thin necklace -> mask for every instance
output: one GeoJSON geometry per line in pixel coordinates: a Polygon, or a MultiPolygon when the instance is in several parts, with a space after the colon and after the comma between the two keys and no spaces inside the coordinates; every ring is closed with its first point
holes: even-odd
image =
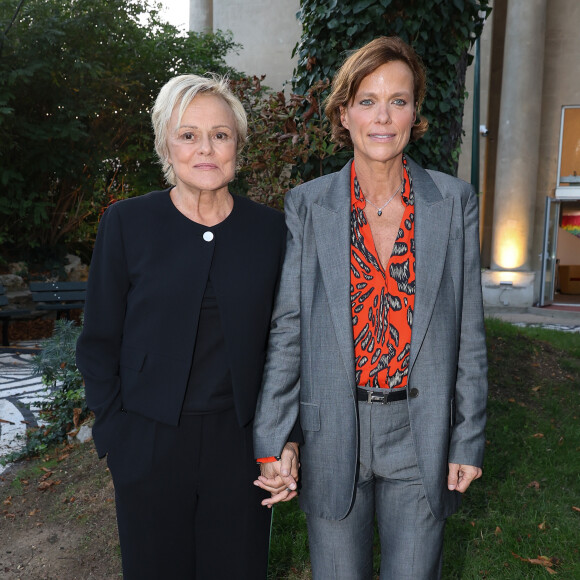
{"type": "Polygon", "coordinates": [[[365,196],[365,200],[378,210],[376,214],[380,217],[382,214],[383,210],[395,197],[399,192],[403,186],[405,180],[403,178],[402,182],[392,196],[387,201],[383,206],[379,207],[376,205],[369,199],[365,196]]]}

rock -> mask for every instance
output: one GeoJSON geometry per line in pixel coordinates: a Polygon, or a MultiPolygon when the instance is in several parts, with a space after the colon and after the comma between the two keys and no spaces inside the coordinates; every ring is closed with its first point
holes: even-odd
{"type": "Polygon", "coordinates": [[[81,263],[81,259],[77,256],[72,254],[68,254],[64,257],[68,262],[69,263],[64,266],[65,273],[69,274],[72,269],[80,265],[81,263]]]}
{"type": "Polygon", "coordinates": [[[69,432],[67,435],[68,442],[69,444],[80,443],[84,444],[92,439],[92,427],[87,424],[83,424],[78,430],[69,432]]]}
{"type": "Polygon", "coordinates": [[[70,254],[66,254],[65,258],[69,263],[63,267],[67,275],[67,280],[79,282],[80,281],[86,281],[88,278],[88,266],[82,263],[80,257],[70,254]]]}
{"type": "Polygon", "coordinates": [[[21,261],[8,264],[8,269],[10,273],[15,275],[22,276],[27,276],[28,272],[28,267],[26,262],[21,261]]]}
{"type": "Polygon", "coordinates": [[[18,275],[14,274],[5,274],[0,276],[0,282],[4,287],[7,292],[13,292],[17,291],[26,290],[27,287],[22,277],[18,275]]]}
{"type": "Polygon", "coordinates": [[[77,282],[84,281],[88,280],[89,269],[87,265],[81,263],[79,266],[73,269],[67,277],[67,280],[77,282]]]}
{"type": "Polygon", "coordinates": [[[91,426],[85,424],[80,427],[79,431],[76,436],[76,439],[81,443],[85,443],[88,441],[92,440],[92,430],[91,426]]]}

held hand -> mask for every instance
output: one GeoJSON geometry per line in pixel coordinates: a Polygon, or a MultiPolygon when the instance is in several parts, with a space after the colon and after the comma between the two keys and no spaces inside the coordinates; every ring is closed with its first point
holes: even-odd
{"type": "Polygon", "coordinates": [[[280,475],[288,482],[293,483],[294,487],[288,485],[292,489],[296,489],[296,483],[298,479],[299,459],[299,443],[289,442],[284,447],[281,455],[280,468],[280,475]]]}
{"type": "Polygon", "coordinates": [[[478,467],[453,463],[449,463],[448,486],[448,490],[455,490],[461,493],[464,493],[470,485],[472,481],[481,477],[482,475],[482,469],[478,467]]]}
{"type": "Polygon", "coordinates": [[[262,505],[270,508],[276,503],[293,499],[297,494],[296,490],[298,477],[299,459],[298,444],[291,442],[286,444],[282,452],[280,461],[265,463],[260,464],[261,474],[253,484],[271,493],[271,497],[262,501],[262,505]]]}

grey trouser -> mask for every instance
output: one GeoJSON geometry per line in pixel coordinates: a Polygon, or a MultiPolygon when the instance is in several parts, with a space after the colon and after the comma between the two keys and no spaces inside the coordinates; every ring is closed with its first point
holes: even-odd
{"type": "Polygon", "coordinates": [[[372,578],[373,557],[372,552],[374,519],[376,514],[381,544],[380,580],[436,580],[441,577],[442,551],[445,521],[436,520],[431,513],[425,496],[417,463],[409,421],[407,400],[384,404],[359,402],[360,430],[360,468],[353,507],[345,519],[337,521],[307,515],[311,562],[314,580],[368,580],[372,578]]]}

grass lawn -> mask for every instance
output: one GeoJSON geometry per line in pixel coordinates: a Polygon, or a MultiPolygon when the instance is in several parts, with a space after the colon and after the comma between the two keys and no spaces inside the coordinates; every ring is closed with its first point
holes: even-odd
{"type": "MultiPolygon", "coordinates": [[[[521,328],[489,318],[486,322],[489,359],[489,392],[487,444],[483,478],[475,482],[466,494],[461,510],[448,520],[445,540],[444,579],[540,579],[555,576],[572,580],[580,577],[580,335],[541,329],[521,328]]],[[[305,521],[296,503],[292,502],[275,508],[270,565],[270,580],[310,579],[305,521]]],[[[375,569],[378,578],[380,558],[377,554],[375,569]]]]}
{"type": "MultiPolygon", "coordinates": [[[[462,509],[448,521],[445,543],[444,579],[544,579],[554,575],[564,580],[580,578],[580,334],[534,329],[522,329],[494,320],[487,320],[490,395],[484,477],[473,484],[464,498],[462,509]]],[[[65,580],[120,578],[120,560],[114,510],[114,491],[106,463],[98,460],[92,444],[76,446],[60,446],[39,458],[22,461],[0,477],[0,577],[7,580],[50,578],[65,580]]],[[[308,580],[310,576],[305,520],[295,501],[275,507],[269,580],[308,580]]],[[[380,560],[377,548],[375,568],[377,579],[380,560]]]]}

